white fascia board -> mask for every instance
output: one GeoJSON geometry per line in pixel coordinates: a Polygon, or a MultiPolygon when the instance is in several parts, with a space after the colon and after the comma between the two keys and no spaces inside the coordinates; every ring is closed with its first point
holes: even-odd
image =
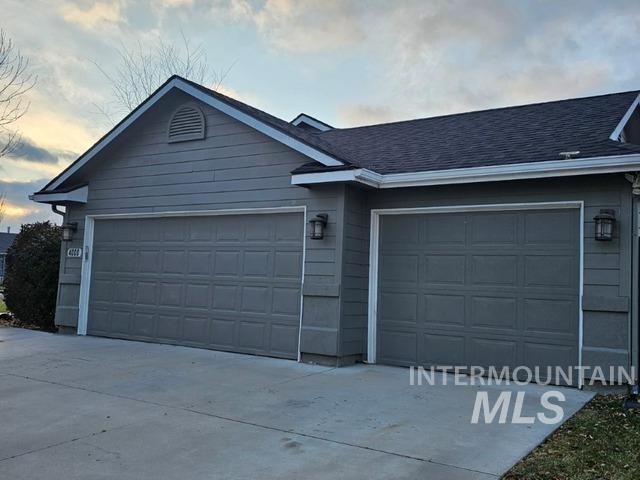
{"type": "Polygon", "coordinates": [[[36,193],[29,195],[29,199],[38,203],[59,204],[72,202],[73,203],[87,203],[88,193],[88,187],[86,185],[77,189],[62,193],[36,193]]]}
{"type": "Polygon", "coordinates": [[[306,144],[227,104],[198,89],[179,79],[174,79],[168,83],[120,125],[112,131],[89,151],[85,155],[82,160],[72,165],[53,183],[46,190],[54,190],[89,161],[154,105],[173,88],[177,88],[241,122],[257,130],[275,140],[317,161],[326,166],[340,166],[344,163],[306,144]]]}
{"type": "Polygon", "coordinates": [[[630,118],[634,112],[638,107],[640,103],[640,94],[639,94],[624,115],[612,133],[609,138],[615,141],[620,141],[620,136],[624,128],[628,122],[630,118]]]}
{"type": "Polygon", "coordinates": [[[329,172],[324,172],[300,174],[292,175],[291,182],[294,185],[303,185],[323,183],[344,182],[356,182],[365,184],[379,189],[381,180],[383,176],[374,172],[364,169],[353,169],[351,170],[344,170],[329,172]]]}
{"type": "Polygon", "coordinates": [[[318,130],[325,132],[333,129],[332,127],[326,124],[308,116],[305,114],[300,114],[290,123],[295,126],[299,126],[302,122],[318,130]]]}
{"type": "Polygon", "coordinates": [[[292,176],[292,184],[299,185],[350,181],[362,183],[377,188],[394,188],[502,181],[525,179],[544,178],[622,172],[640,170],[640,153],[631,155],[600,157],[581,159],[563,160],[468,168],[381,175],[366,169],[359,169],[331,172],[310,173],[292,176]]]}

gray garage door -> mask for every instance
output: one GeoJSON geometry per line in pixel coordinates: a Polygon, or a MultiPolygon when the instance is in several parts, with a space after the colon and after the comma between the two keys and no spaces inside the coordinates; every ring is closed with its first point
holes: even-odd
{"type": "Polygon", "coordinates": [[[577,209],[542,210],[382,216],[379,258],[378,329],[377,362],[398,365],[469,365],[507,367],[522,365],[536,367],[578,365],[579,284],[579,213],[577,209]]]}
{"type": "Polygon", "coordinates": [[[97,220],[95,226],[88,323],[88,334],[178,344],[288,358],[297,358],[299,324],[303,229],[302,214],[266,214],[225,216],[104,220],[97,220]]]}

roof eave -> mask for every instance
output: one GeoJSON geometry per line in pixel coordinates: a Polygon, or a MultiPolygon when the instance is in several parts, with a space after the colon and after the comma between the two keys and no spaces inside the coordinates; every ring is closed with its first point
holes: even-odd
{"type": "Polygon", "coordinates": [[[381,174],[365,169],[358,169],[330,172],[311,173],[292,175],[291,183],[295,185],[308,185],[341,182],[354,182],[381,189],[474,183],[560,177],[635,171],[640,170],[640,154],[629,154],[627,155],[599,157],[581,159],[559,160],[502,165],[390,174],[381,174]]]}
{"type": "Polygon", "coordinates": [[[59,175],[46,185],[43,190],[55,190],[106,147],[117,137],[172,89],[176,88],[182,91],[241,122],[257,130],[273,139],[326,166],[335,166],[344,165],[345,162],[299,139],[295,138],[281,130],[272,126],[205,92],[179,77],[172,77],[95,144],[59,175]]]}

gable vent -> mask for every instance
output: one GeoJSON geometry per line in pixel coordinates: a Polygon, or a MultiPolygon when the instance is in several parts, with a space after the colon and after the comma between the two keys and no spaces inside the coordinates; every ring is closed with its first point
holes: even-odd
{"type": "Polygon", "coordinates": [[[205,119],[201,110],[197,107],[188,105],[179,107],[174,113],[170,121],[168,131],[168,143],[202,139],[205,137],[205,119]]]}

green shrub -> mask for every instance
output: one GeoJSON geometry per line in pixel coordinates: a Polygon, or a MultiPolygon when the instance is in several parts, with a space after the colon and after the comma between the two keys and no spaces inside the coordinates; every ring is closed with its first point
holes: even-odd
{"type": "Polygon", "coordinates": [[[55,328],[54,322],[61,246],[61,228],[47,221],[22,225],[20,232],[7,252],[4,285],[5,302],[7,307],[21,322],[47,329],[55,328]]]}

